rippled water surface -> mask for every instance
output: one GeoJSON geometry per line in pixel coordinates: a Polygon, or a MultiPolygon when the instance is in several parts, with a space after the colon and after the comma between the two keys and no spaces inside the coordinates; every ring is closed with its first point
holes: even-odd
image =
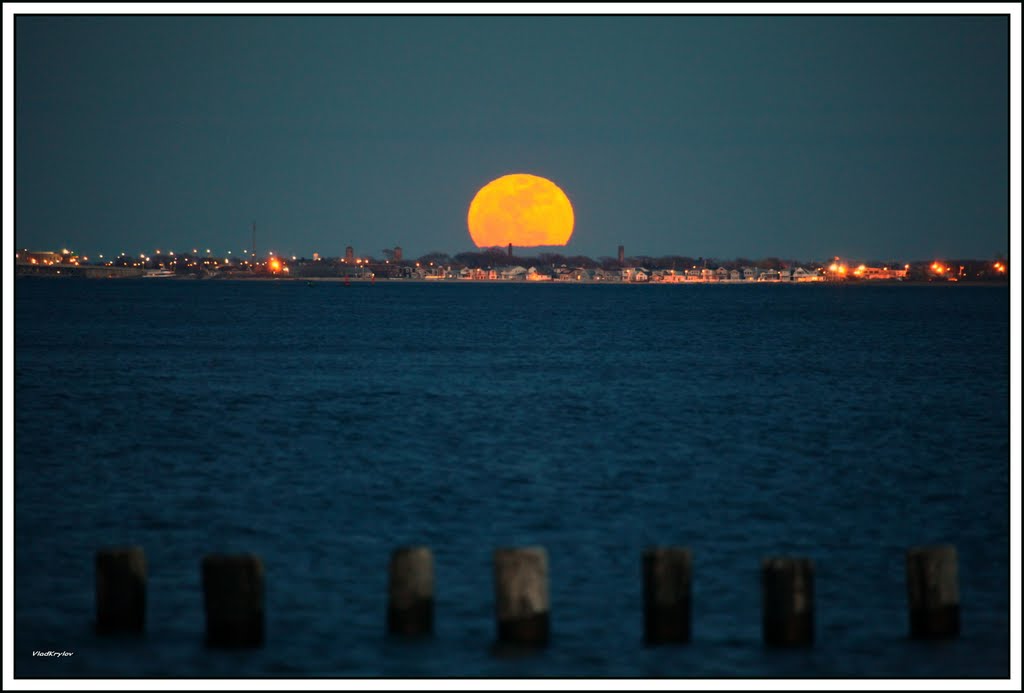
{"type": "Polygon", "coordinates": [[[1009,296],[1007,287],[861,286],[648,286],[255,282],[20,279],[15,286],[15,676],[24,677],[1004,677],[1009,675],[1009,296]],[[491,555],[498,546],[543,544],[550,552],[552,643],[542,654],[517,658],[495,657],[491,555]],[[230,652],[205,649],[199,560],[215,550],[260,553],[266,566],[267,642],[261,650],[230,652]],[[954,642],[928,644],[908,641],[903,554],[910,545],[954,543],[959,550],[962,636],[954,642]],[[759,567],[762,556],[805,555],[816,561],[816,643],[810,651],[778,652],[761,647],[759,567]],[[693,549],[693,642],[683,647],[643,647],[641,561],[644,547],[681,544],[693,549]],[[149,566],[147,632],[142,638],[101,639],[93,634],[96,549],[124,543],[144,546],[149,566]],[[436,634],[413,644],[386,637],[387,563],[393,547],[428,543],[436,560],[436,634]],[[65,659],[31,657],[32,650],[74,651],[65,659]]]}

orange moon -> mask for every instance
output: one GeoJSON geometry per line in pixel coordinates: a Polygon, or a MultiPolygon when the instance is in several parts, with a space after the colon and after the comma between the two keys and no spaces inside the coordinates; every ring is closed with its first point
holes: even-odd
{"type": "Polygon", "coordinates": [[[490,182],[478,191],[470,204],[467,221],[470,235],[477,247],[488,247],[513,245],[521,247],[566,245],[573,231],[574,217],[572,205],[563,191],[550,180],[534,175],[517,173],[503,176],[490,182]]]}

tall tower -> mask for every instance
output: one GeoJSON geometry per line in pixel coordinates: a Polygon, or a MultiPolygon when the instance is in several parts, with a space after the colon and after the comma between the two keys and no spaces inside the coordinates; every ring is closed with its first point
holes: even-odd
{"type": "Polygon", "coordinates": [[[399,245],[394,248],[394,257],[395,261],[402,261],[402,249],[399,245]]]}
{"type": "Polygon", "coordinates": [[[345,250],[345,262],[351,262],[354,258],[354,251],[352,246],[347,246],[345,250]]]}
{"type": "Polygon", "coordinates": [[[509,258],[513,257],[513,246],[511,242],[508,245],[507,250],[507,254],[509,258]]]}
{"type": "Polygon", "coordinates": [[[619,244],[618,249],[618,261],[621,266],[624,262],[624,246],[619,244]]]}
{"type": "Polygon", "coordinates": [[[256,242],[256,225],[254,220],[252,227],[252,254],[255,258],[257,249],[256,242]]]}

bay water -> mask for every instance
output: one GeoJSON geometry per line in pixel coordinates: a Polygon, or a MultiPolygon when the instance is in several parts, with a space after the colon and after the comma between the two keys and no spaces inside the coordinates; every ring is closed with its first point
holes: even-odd
{"type": "Polygon", "coordinates": [[[15,676],[35,678],[491,677],[678,678],[998,678],[1009,676],[1009,292],[1006,286],[738,285],[671,286],[376,282],[25,279],[15,285],[15,676]],[[512,658],[495,655],[492,553],[498,547],[543,545],[550,555],[552,643],[539,654],[512,658]],[[212,552],[255,552],[266,569],[266,644],[257,650],[225,651],[205,648],[200,560],[212,552]],[[904,563],[906,548],[951,542],[959,551],[962,635],[951,642],[925,643],[909,640],[904,563]],[[775,555],[809,556],[815,563],[816,643],[809,650],[773,651],[761,646],[760,560],[775,555]],[[683,545],[693,550],[692,643],[676,647],[644,647],[641,556],[645,547],[683,545]],[[104,639],[95,635],[95,551],[117,545],[142,545],[149,565],[146,635],[104,639]],[[428,544],[436,555],[435,635],[411,643],[386,635],[387,565],[393,548],[428,544]],[[32,656],[48,649],[75,653],[61,658],[32,656]]]}

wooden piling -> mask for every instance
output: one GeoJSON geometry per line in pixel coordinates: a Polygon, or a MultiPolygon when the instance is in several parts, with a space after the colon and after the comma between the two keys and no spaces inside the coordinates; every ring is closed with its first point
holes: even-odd
{"type": "Polygon", "coordinates": [[[499,642],[542,647],[548,643],[550,630],[549,611],[548,555],[543,547],[497,549],[494,553],[494,577],[497,629],[499,642]]]}
{"type": "Polygon", "coordinates": [[[810,559],[775,557],[762,560],[762,593],[763,639],[767,646],[811,646],[814,640],[814,608],[813,563],[810,559]]]}
{"type": "Polygon", "coordinates": [[[404,635],[424,635],[433,632],[434,582],[433,557],[431,550],[427,547],[401,547],[392,553],[389,568],[389,590],[388,627],[390,633],[404,635]]]}
{"type": "Polygon", "coordinates": [[[910,626],[910,637],[916,639],[949,639],[958,637],[960,630],[958,574],[958,560],[956,548],[951,545],[913,547],[906,552],[906,573],[910,626]]]}
{"type": "Polygon", "coordinates": [[[217,647],[257,647],[262,645],[264,640],[264,568],[260,558],[251,554],[229,555],[214,554],[204,557],[202,563],[202,576],[206,622],[206,645],[217,647]]]}
{"type": "Polygon", "coordinates": [[[96,633],[103,635],[121,633],[143,633],[145,625],[147,566],[143,549],[136,546],[109,548],[98,550],[95,557],[96,587],[96,633]]]}
{"type": "Polygon", "coordinates": [[[674,642],[689,642],[691,633],[691,553],[689,549],[680,547],[648,548],[643,555],[644,635],[647,645],[674,642]]]}

